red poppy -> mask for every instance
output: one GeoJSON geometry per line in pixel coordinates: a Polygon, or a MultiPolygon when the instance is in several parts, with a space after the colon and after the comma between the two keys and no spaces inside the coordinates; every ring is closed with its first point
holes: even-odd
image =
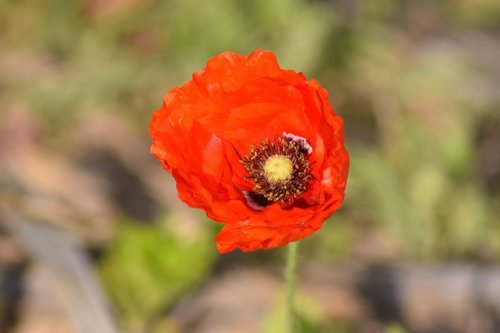
{"type": "Polygon", "coordinates": [[[343,122],[330,105],[326,91],[313,80],[307,80],[303,74],[280,68],[273,53],[268,51],[256,50],[248,56],[225,52],[209,60],[205,69],[194,73],[192,80],[169,91],[164,98],[163,104],[154,114],[149,128],[152,139],[151,152],[175,178],[180,199],[190,206],[203,209],[209,218],[225,224],[216,238],[217,248],[223,253],[239,248],[244,251],[274,248],[305,237],[322,227],[322,222],[342,205],[350,160],[344,145],[343,122]]]}

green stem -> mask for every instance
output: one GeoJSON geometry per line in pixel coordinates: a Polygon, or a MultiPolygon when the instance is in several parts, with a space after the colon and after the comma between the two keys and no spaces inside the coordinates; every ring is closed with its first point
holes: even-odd
{"type": "Polygon", "coordinates": [[[296,280],[297,253],[298,242],[293,242],[288,244],[287,261],[285,274],[286,292],[286,333],[296,333],[297,324],[296,321],[296,311],[294,301],[294,296],[296,280]]]}

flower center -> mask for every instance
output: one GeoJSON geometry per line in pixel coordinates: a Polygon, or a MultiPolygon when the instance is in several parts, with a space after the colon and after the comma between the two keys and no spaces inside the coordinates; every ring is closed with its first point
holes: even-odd
{"type": "Polygon", "coordinates": [[[292,176],[293,166],[292,162],[287,156],[281,155],[273,155],[268,158],[265,162],[263,166],[264,173],[269,182],[274,183],[288,180],[292,176]]]}
{"type": "Polygon", "coordinates": [[[308,157],[312,149],[304,138],[283,132],[283,136],[279,138],[265,141],[258,146],[252,146],[249,153],[242,158],[241,162],[249,174],[247,178],[253,182],[254,186],[252,190],[244,193],[250,206],[257,209],[261,209],[272,202],[289,202],[307,190],[311,178],[310,171],[310,164],[308,157]]]}

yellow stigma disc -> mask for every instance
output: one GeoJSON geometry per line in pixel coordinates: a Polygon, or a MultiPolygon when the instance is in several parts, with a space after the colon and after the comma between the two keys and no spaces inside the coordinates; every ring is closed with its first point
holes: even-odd
{"type": "Polygon", "coordinates": [[[291,160],[287,157],[283,155],[273,155],[268,158],[265,162],[263,167],[265,174],[266,178],[271,182],[278,182],[287,180],[291,178],[292,174],[293,166],[291,160]]]}

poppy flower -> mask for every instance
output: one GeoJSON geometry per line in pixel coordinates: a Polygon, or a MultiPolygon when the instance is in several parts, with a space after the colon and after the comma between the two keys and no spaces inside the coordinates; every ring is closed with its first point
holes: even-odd
{"type": "Polygon", "coordinates": [[[227,51],[210,59],[204,69],[193,74],[192,80],[169,91],[164,97],[163,104],[154,114],[149,128],[152,139],[151,152],[175,178],[178,194],[181,200],[190,206],[203,209],[210,218],[225,225],[215,239],[219,252],[224,253],[238,248],[244,251],[274,248],[305,237],[320,229],[324,221],[342,205],[347,178],[349,162],[348,154],[344,146],[343,122],[330,105],[326,91],[315,80],[307,80],[304,74],[280,68],[274,55],[271,51],[257,50],[246,56],[227,51]]]}

